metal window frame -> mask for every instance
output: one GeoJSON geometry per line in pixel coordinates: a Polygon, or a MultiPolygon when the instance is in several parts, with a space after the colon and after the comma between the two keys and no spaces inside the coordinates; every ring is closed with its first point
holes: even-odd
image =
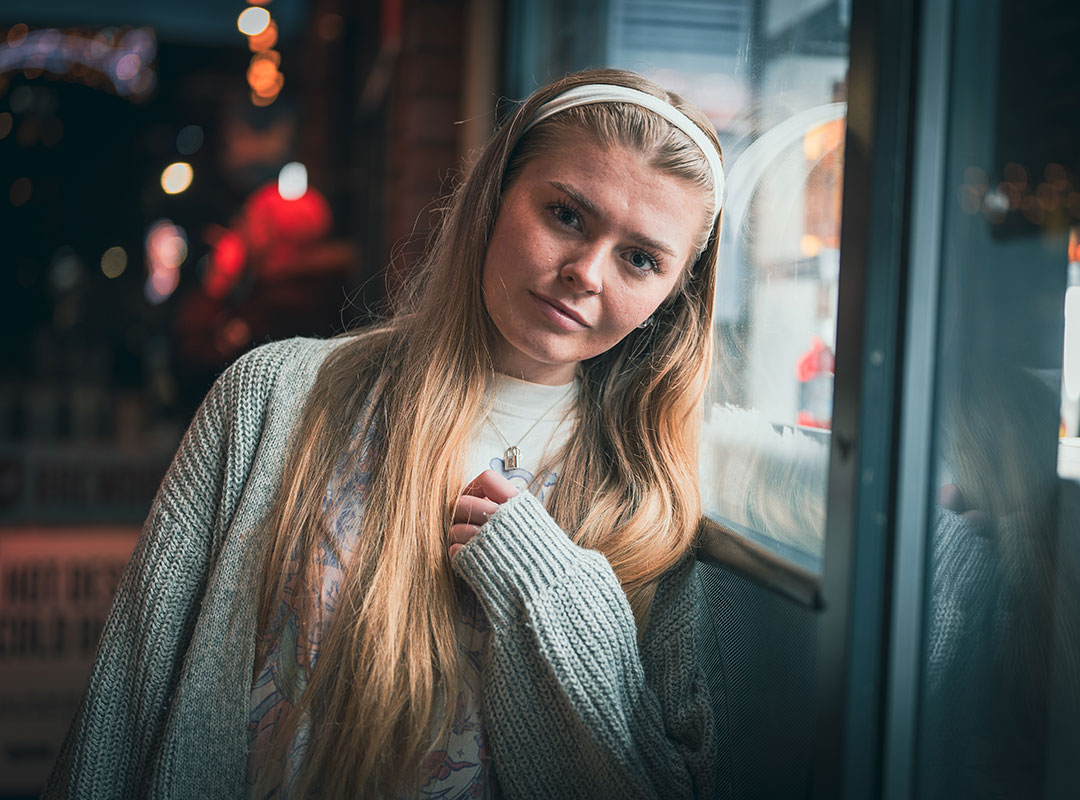
{"type": "Polygon", "coordinates": [[[924,3],[919,23],[918,78],[915,120],[908,277],[910,300],[907,304],[902,396],[900,414],[901,433],[897,479],[897,502],[887,684],[882,797],[890,800],[913,797],[916,762],[916,740],[922,666],[925,578],[934,459],[935,393],[940,312],[940,294],[948,130],[945,124],[949,104],[954,16],[954,0],[924,3]]]}
{"type": "Polygon", "coordinates": [[[893,585],[897,467],[900,445],[902,370],[905,344],[903,311],[908,293],[910,178],[913,160],[915,79],[918,51],[917,0],[854,0],[852,15],[842,220],[833,427],[830,455],[821,616],[816,674],[816,747],[812,763],[811,796],[822,798],[865,798],[878,796],[884,759],[885,681],[893,585]]]}

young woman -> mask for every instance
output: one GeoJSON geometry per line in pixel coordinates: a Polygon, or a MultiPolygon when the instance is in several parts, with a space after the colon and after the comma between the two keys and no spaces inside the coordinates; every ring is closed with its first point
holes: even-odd
{"type": "Polygon", "coordinates": [[[385,323],[329,341],[293,340],[256,348],[222,374],[197,414],[157,496],[109,617],[89,686],[46,792],[46,796],[653,797],[707,796],[712,782],[714,735],[709,699],[695,660],[692,548],[699,518],[697,435],[709,358],[717,239],[723,184],[719,147],[707,118],[684,101],[630,72],[591,71],[565,78],[533,94],[489,141],[448,205],[438,236],[400,309],[385,323]]]}

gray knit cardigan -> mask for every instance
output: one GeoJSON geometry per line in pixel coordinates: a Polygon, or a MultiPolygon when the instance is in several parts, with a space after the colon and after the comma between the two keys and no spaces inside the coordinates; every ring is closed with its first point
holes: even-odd
{"type": "MultiPolygon", "coordinates": [[[[254,537],[280,486],[283,461],[306,395],[324,358],[342,342],[295,339],[261,347],[240,358],[219,378],[198,411],[159,490],[120,586],[100,643],[89,684],[45,791],[46,798],[208,798],[245,796],[249,708],[256,630],[254,537]]],[[[706,684],[695,661],[696,595],[689,558],[661,581],[640,648],[627,599],[604,556],[576,546],[530,494],[522,493],[503,506],[454,560],[454,568],[479,596],[493,627],[483,675],[482,706],[499,792],[508,797],[709,797],[712,781],[715,735],[706,684]]]]}

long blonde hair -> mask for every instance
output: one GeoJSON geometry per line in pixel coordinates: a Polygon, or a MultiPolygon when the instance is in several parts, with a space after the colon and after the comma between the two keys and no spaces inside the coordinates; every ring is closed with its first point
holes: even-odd
{"type": "MultiPolygon", "coordinates": [[[[424,758],[449,729],[461,669],[455,632],[458,592],[446,552],[453,504],[461,491],[469,437],[483,413],[493,378],[496,332],[483,304],[480,277],[503,191],[528,161],[582,131],[602,145],[628,147],[647,156],[652,165],[687,181],[711,205],[713,177],[703,156],[687,137],[651,112],[627,104],[599,104],[563,111],[520,135],[539,105],[576,84],[615,83],[663,97],[696,121],[720,150],[709,120],[685,101],[631,72],[595,70],[569,76],[534,93],[487,142],[474,166],[450,197],[432,247],[392,317],[339,346],[321,367],[285,461],[283,486],[266,524],[265,570],[260,587],[258,664],[282,629],[282,601],[290,600],[302,629],[315,619],[324,550],[343,556],[328,527],[324,499],[338,469],[363,470],[368,476],[355,550],[348,555],[338,608],[323,636],[303,694],[279,726],[270,758],[282,760],[300,724],[312,726],[302,766],[290,789],[300,794],[369,796],[414,791],[424,758]],[[370,446],[355,446],[358,421],[370,446]]],[[[579,545],[602,552],[616,571],[642,630],[658,579],[692,547],[700,513],[697,479],[697,444],[701,401],[710,357],[718,221],[701,234],[698,250],[676,290],[657,310],[653,326],[633,332],[610,351],[584,362],[575,433],[560,456],[562,467],[548,508],[555,519],[579,545]]]]}

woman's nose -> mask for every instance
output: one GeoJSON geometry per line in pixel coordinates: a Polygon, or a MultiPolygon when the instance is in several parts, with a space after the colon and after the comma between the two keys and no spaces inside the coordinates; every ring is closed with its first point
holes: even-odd
{"type": "Polygon", "coordinates": [[[603,274],[606,258],[606,250],[596,245],[583,250],[574,254],[573,258],[569,259],[560,270],[560,276],[565,284],[575,292],[582,292],[595,295],[601,293],[603,286],[603,274]]]}

